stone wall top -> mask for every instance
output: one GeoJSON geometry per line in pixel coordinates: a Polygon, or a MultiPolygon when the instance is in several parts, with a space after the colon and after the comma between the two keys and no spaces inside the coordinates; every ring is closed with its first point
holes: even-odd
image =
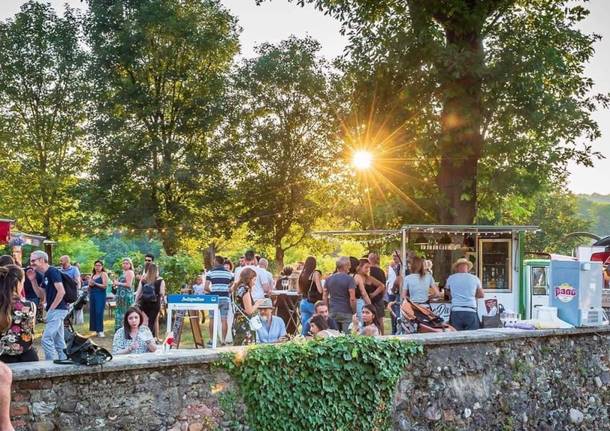
{"type": "MultiPolygon", "coordinates": [[[[211,363],[219,359],[222,353],[243,351],[247,347],[225,347],[216,349],[188,349],[171,351],[166,353],[153,353],[134,355],[116,355],[113,360],[102,366],[62,365],[55,364],[51,361],[44,361],[15,364],[10,364],[13,374],[13,381],[30,380],[66,376],[105,373],[113,373],[119,371],[139,369],[172,367],[192,364],[211,363]]],[[[508,328],[488,329],[446,333],[415,334],[397,337],[401,339],[415,341],[427,346],[432,346],[498,342],[526,338],[555,337],[567,337],[598,334],[610,334],[610,327],[557,329],[539,330],[532,331],[508,328]]]]}

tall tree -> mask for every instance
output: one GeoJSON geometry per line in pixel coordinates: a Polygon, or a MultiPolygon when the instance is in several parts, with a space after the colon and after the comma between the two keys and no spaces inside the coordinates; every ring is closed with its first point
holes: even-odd
{"type": "Polygon", "coordinates": [[[18,219],[20,226],[34,232],[53,238],[78,224],[83,211],[74,192],[79,172],[87,167],[88,158],[84,146],[83,128],[88,87],[84,75],[86,57],[80,44],[80,18],[68,7],[63,17],[58,17],[50,5],[31,0],[22,6],[21,11],[12,18],[0,24],[0,159],[5,159],[2,164],[0,212],[18,219]]]}
{"type": "Polygon", "coordinates": [[[266,43],[257,48],[258,57],[244,61],[235,74],[235,88],[239,109],[237,113],[236,136],[241,148],[237,189],[240,196],[242,219],[248,222],[252,238],[274,247],[276,267],[281,268],[286,251],[298,245],[309,232],[315,220],[328,206],[328,194],[323,194],[325,180],[329,176],[337,153],[334,139],[337,135],[337,124],[332,110],[329,82],[325,63],[317,57],[320,44],[310,38],[298,39],[293,37],[276,45],[266,43]]]}
{"type": "Polygon", "coordinates": [[[93,145],[96,149],[97,160],[95,189],[99,197],[98,202],[113,221],[127,226],[156,228],[160,233],[166,251],[169,255],[176,253],[181,237],[202,233],[202,228],[209,227],[209,220],[221,212],[226,182],[221,175],[222,153],[216,146],[215,132],[223,117],[225,85],[233,57],[238,51],[238,39],[235,19],[215,0],[87,0],[90,8],[87,30],[94,60],[89,73],[97,89],[93,145]]]}
{"type": "Polygon", "coordinates": [[[294,0],[300,4],[310,3],[340,19],[350,42],[341,65],[352,88],[354,127],[360,127],[361,119],[369,119],[368,128],[388,136],[389,153],[404,163],[396,168],[424,182],[416,186],[405,178],[403,191],[427,190],[422,200],[436,199],[437,220],[444,223],[472,223],[477,218],[477,204],[489,210],[506,193],[530,194],[559,178],[569,159],[586,164],[596,155],[587,142],[599,137],[599,128],[590,115],[600,105],[608,104],[608,97],[589,94],[593,84],[584,74],[584,65],[594,53],[593,45],[599,36],[583,34],[576,26],[588,13],[582,6],[569,1],[521,0],[294,0]]]}

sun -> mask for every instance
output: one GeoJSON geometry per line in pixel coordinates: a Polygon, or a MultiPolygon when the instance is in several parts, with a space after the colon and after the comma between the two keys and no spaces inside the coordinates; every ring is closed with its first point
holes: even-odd
{"type": "Polygon", "coordinates": [[[362,150],[357,150],[353,155],[352,163],[355,168],[359,170],[368,170],[372,165],[373,158],[372,154],[368,151],[362,150]]]}

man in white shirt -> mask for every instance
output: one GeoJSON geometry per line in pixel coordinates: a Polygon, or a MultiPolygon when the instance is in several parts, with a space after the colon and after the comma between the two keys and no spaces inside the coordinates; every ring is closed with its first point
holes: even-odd
{"type": "Polygon", "coordinates": [[[273,281],[273,277],[272,273],[268,271],[269,262],[266,258],[261,258],[258,265],[260,270],[261,270],[259,275],[261,278],[263,289],[266,295],[270,292],[274,284],[273,281]]]}
{"type": "Polygon", "coordinates": [[[265,297],[265,292],[271,291],[272,279],[269,283],[263,269],[258,266],[254,251],[248,250],[245,254],[245,261],[243,266],[236,268],[235,273],[235,283],[238,283],[241,271],[245,268],[252,268],[257,274],[254,288],[251,295],[254,301],[265,297]]]}

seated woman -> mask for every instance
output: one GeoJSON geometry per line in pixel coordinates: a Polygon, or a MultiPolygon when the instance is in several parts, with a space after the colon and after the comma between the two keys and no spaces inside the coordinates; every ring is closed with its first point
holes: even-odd
{"type": "Polygon", "coordinates": [[[23,289],[24,277],[24,272],[19,266],[12,264],[0,267],[0,361],[7,363],[30,362],[39,360],[36,350],[32,347],[36,314],[36,307],[34,303],[20,298],[20,293],[23,289]]]}
{"type": "Polygon", "coordinates": [[[401,292],[401,299],[404,300],[408,294],[412,302],[429,307],[429,303],[430,299],[436,298],[440,297],[440,293],[430,272],[426,271],[424,259],[415,256],[412,260],[410,267],[411,273],[405,277],[404,287],[401,292]]]}
{"type": "Polygon", "coordinates": [[[368,336],[377,336],[381,335],[381,331],[378,317],[377,316],[377,309],[374,305],[370,304],[366,304],[363,308],[362,313],[362,324],[360,326],[356,315],[353,315],[351,329],[352,327],[352,334],[356,334],[368,336]]]}
{"type": "Polygon", "coordinates": [[[327,319],[320,315],[314,315],[309,322],[309,334],[315,338],[319,338],[334,337],[341,335],[340,331],[334,330],[329,328],[327,319]]]}
{"type": "Polygon", "coordinates": [[[135,307],[130,307],[125,313],[123,321],[123,327],[118,329],[114,335],[112,351],[113,354],[128,354],[132,353],[136,354],[156,351],[157,348],[152,333],[147,325],[143,325],[143,315],[139,308],[135,307]]]}

